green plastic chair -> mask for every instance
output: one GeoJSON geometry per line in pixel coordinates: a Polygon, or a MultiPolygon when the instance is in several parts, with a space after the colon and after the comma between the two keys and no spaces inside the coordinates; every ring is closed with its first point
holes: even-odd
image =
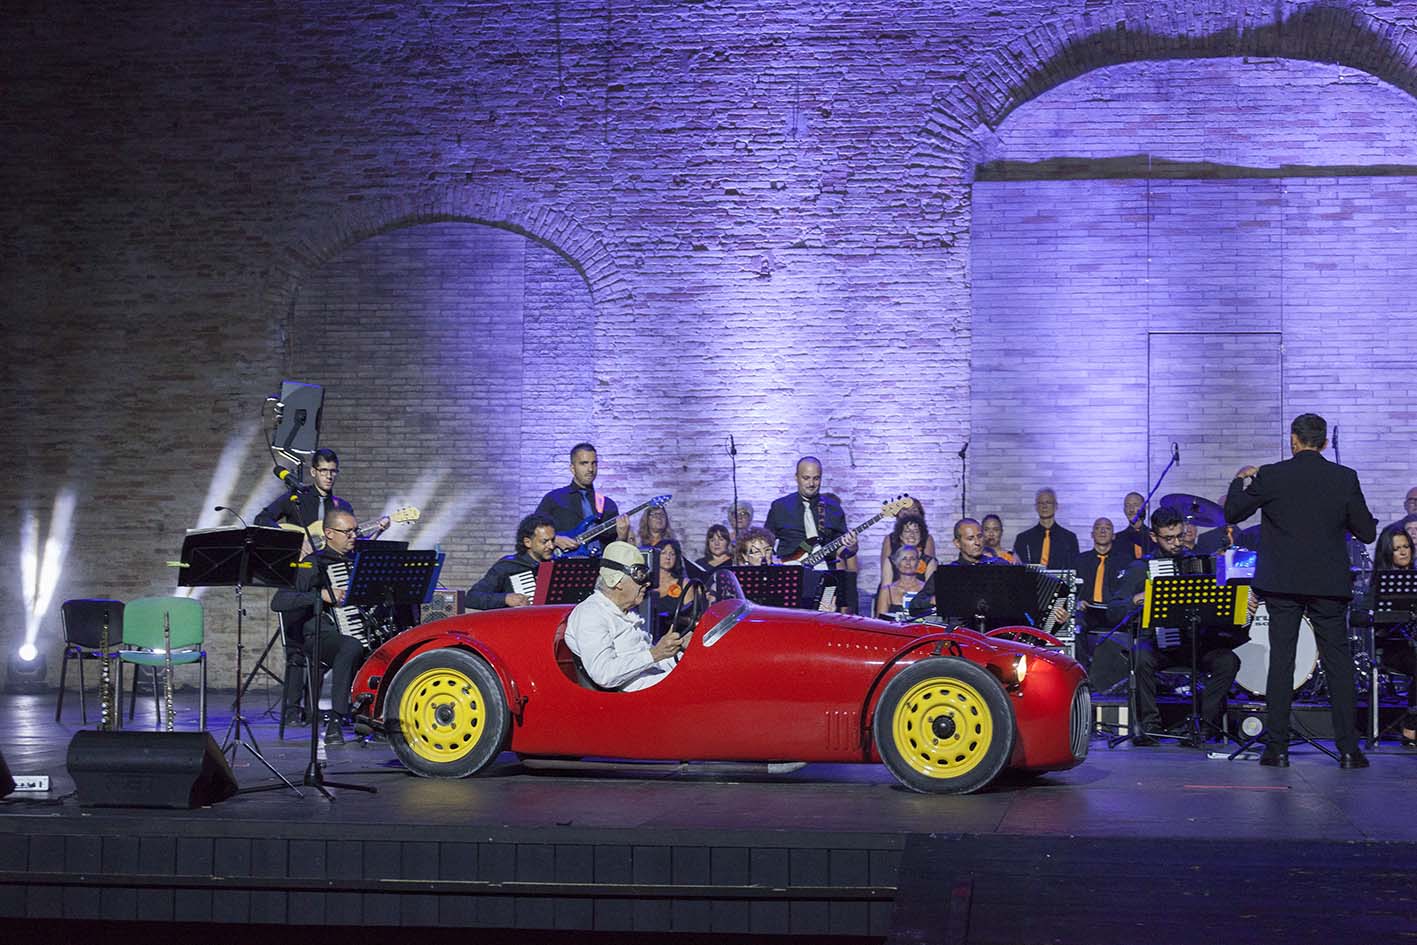
{"type": "Polygon", "coordinates": [[[205,730],[207,726],[206,703],[207,670],[205,653],[203,608],[199,601],[183,597],[147,597],[128,602],[123,612],[122,647],[119,653],[120,660],[134,665],[133,690],[130,700],[130,721],[134,716],[138,675],[144,666],[152,668],[157,717],[160,729],[162,720],[160,695],[163,689],[161,675],[165,665],[164,618],[170,621],[173,666],[195,663],[200,665],[199,703],[200,729],[205,730]]]}

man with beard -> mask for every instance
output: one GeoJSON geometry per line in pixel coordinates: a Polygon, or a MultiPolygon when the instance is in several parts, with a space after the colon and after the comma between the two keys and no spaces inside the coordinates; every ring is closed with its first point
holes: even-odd
{"type": "Polygon", "coordinates": [[[535,576],[540,563],[552,560],[556,534],[554,524],[549,517],[532,512],[519,523],[514,541],[515,553],[499,559],[467,593],[466,602],[469,609],[484,610],[525,606],[532,603],[531,595],[516,590],[514,578],[518,575],[529,575],[534,587],[535,576]]]}

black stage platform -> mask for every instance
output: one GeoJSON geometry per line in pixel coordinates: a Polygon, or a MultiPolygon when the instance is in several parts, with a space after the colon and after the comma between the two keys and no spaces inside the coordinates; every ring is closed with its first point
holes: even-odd
{"type": "MultiPolygon", "coordinates": [[[[63,762],[79,709],[70,701],[67,725],[53,723],[54,696],[0,697],[5,723],[0,747],[15,774],[50,774],[50,795],[15,795],[0,804],[0,912],[13,930],[103,930],[103,938],[164,922],[186,930],[246,928],[246,940],[319,942],[343,928],[365,941],[412,941],[414,929],[482,928],[478,941],[567,941],[662,941],[665,933],[709,935],[712,941],[859,939],[958,943],[1383,942],[1417,938],[1417,817],[1412,817],[1417,754],[1385,741],[1367,771],[1345,771],[1305,745],[1295,748],[1292,768],[1277,771],[1177,747],[1108,750],[1099,739],[1085,764],[1069,772],[1007,782],[972,797],[929,797],[900,790],[881,767],[814,765],[777,775],[757,766],[647,766],[596,771],[530,770],[508,754],[486,775],[458,782],[422,781],[401,771],[387,746],[351,744],[329,750],[329,778],[377,786],[375,796],[339,790],[333,803],[310,791],[245,794],[194,812],[78,808],[63,762]]],[[[282,744],[269,717],[256,717],[258,743],[279,769],[298,781],[308,753],[307,729],[282,744]]],[[[235,772],[244,786],[265,782],[266,771],[243,753],[235,772]]],[[[180,728],[195,726],[194,694],[183,692],[180,728]]],[[[153,707],[141,702],[135,728],[153,727],[153,707]]],[[[227,717],[214,711],[209,727],[220,737],[227,717]]]]}

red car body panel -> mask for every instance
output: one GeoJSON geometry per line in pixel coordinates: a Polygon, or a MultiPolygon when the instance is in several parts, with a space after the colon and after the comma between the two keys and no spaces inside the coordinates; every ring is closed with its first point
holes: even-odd
{"type": "Polygon", "coordinates": [[[880,761],[869,735],[871,711],[889,677],[914,661],[939,654],[961,656],[988,669],[1005,687],[1018,729],[1009,766],[1037,770],[1069,768],[1082,760],[1074,754],[1071,715],[1077,690],[1086,680],[1081,666],[1063,654],[961,630],[920,634],[920,628],[858,617],[753,606],[729,599],[710,606],[676,668],[656,686],[631,692],[606,692],[582,686],[560,636],[571,606],[541,606],[465,614],[416,627],[386,642],[361,666],[352,691],[358,711],[381,723],[387,711],[381,695],[406,660],[430,649],[457,647],[481,654],[499,675],[513,719],[506,749],[526,755],[671,760],[849,762],[880,761]],[[736,615],[736,622],[707,646],[710,628],[736,615]],[[1028,670],[1021,685],[1014,680],[1018,655],[1028,656],[1028,670]]]}

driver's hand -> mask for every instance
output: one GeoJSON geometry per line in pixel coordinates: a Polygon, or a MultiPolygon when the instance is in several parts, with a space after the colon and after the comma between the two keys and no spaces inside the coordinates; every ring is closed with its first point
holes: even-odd
{"type": "Polygon", "coordinates": [[[670,630],[651,648],[651,656],[657,662],[671,658],[681,651],[688,643],[688,635],[682,635],[676,631],[670,630]]]}

